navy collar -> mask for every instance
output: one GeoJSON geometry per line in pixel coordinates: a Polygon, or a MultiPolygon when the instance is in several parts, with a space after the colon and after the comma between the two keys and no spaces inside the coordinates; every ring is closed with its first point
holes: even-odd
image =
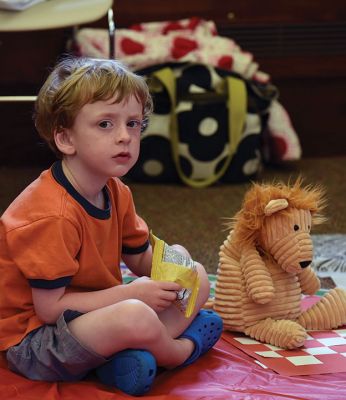
{"type": "Polygon", "coordinates": [[[62,165],[62,161],[58,161],[53,164],[51,169],[53,176],[58,183],[65,188],[68,193],[80,204],[89,215],[95,218],[100,219],[106,219],[110,218],[111,213],[110,200],[108,190],[106,186],[102,189],[105,201],[106,207],[105,209],[98,208],[91,203],[80,194],[73,186],[69,181],[63,171],[62,165]]]}

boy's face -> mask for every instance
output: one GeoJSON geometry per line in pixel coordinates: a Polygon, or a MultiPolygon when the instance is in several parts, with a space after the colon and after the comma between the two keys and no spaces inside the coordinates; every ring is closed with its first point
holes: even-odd
{"type": "Polygon", "coordinates": [[[66,130],[70,138],[74,151],[73,157],[75,162],[79,163],[81,168],[87,173],[96,178],[107,179],[110,177],[120,177],[126,174],[138,159],[141,133],[141,125],[143,117],[142,110],[142,106],[133,95],[120,103],[113,103],[114,99],[89,103],[83,106],[79,112],[72,127],[66,130]]]}

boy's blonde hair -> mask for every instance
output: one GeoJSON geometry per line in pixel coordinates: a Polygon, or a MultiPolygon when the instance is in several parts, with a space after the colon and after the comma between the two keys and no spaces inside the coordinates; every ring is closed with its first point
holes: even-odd
{"type": "Polygon", "coordinates": [[[107,59],[97,59],[78,57],[70,57],[60,61],[49,76],[39,92],[35,105],[35,113],[34,118],[36,128],[39,134],[59,157],[63,156],[55,145],[54,133],[63,128],[71,128],[78,113],[85,104],[108,99],[114,97],[117,104],[133,95],[143,106],[143,115],[145,121],[151,112],[153,105],[149,90],[144,78],[132,72],[119,61],[107,59]]]}

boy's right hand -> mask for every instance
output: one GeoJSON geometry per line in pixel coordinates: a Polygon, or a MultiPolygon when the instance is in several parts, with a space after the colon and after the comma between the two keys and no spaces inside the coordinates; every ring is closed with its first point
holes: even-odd
{"type": "Polygon", "coordinates": [[[151,307],[154,311],[159,312],[163,311],[171,305],[173,301],[177,300],[177,292],[182,289],[180,285],[174,282],[162,281],[154,281],[148,277],[144,276],[133,281],[129,284],[127,286],[132,289],[131,293],[131,297],[142,301],[151,307]]]}

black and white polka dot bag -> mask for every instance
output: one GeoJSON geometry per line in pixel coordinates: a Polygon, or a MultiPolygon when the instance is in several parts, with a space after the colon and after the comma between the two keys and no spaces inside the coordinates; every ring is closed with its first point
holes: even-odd
{"type": "Polygon", "coordinates": [[[206,65],[186,63],[165,65],[140,72],[146,76],[154,102],[154,112],[149,119],[142,136],[140,158],[128,175],[129,180],[140,182],[163,183],[182,182],[193,187],[206,187],[218,181],[227,182],[242,182],[254,179],[262,164],[261,150],[262,134],[266,125],[270,103],[276,96],[277,92],[274,86],[246,80],[231,72],[206,65]]]}

